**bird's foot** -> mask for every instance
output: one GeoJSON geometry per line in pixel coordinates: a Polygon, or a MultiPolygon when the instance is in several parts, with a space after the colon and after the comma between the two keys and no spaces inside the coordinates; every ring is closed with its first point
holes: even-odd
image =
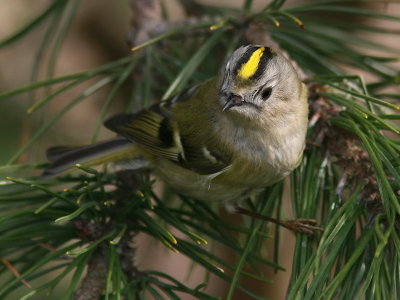
{"type": "Polygon", "coordinates": [[[235,212],[241,214],[247,215],[255,218],[264,220],[284,227],[296,233],[304,233],[310,235],[312,235],[317,232],[323,232],[323,228],[314,225],[318,222],[316,220],[312,219],[301,218],[292,220],[285,220],[287,221],[280,220],[270,217],[261,215],[255,212],[250,211],[242,208],[238,206],[235,207],[235,212]]]}

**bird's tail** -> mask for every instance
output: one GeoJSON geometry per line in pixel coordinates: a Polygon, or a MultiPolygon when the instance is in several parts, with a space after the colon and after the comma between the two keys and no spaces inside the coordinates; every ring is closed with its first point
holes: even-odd
{"type": "Polygon", "coordinates": [[[142,160],[134,144],[124,137],[116,137],[111,139],[92,144],[77,147],[63,146],[58,146],[47,149],[46,155],[51,164],[45,169],[42,175],[45,178],[52,177],[72,169],[77,163],[87,166],[94,166],[103,164],[108,162],[123,161],[137,159],[142,160]]]}

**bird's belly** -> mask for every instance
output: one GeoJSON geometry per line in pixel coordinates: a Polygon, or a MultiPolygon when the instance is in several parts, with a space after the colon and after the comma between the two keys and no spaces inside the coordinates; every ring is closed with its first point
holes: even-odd
{"type": "Polygon", "coordinates": [[[205,175],[201,175],[170,162],[171,161],[163,160],[157,163],[156,171],[157,175],[167,183],[171,188],[184,195],[207,201],[213,201],[225,203],[232,202],[237,202],[249,196],[252,192],[260,189],[274,183],[283,177],[281,176],[276,177],[276,174],[271,174],[266,171],[271,168],[264,166],[260,166],[256,168],[249,165],[245,165],[235,164],[221,174],[205,175]]]}
{"type": "Polygon", "coordinates": [[[304,140],[298,139],[298,143],[291,142],[285,140],[279,144],[269,144],[264,139],[261,138],[241,143],[235,143],[237,148],[235,154],[232,165],[219,173],[208,175],[202,175],[188,169],[182,167],[166,159],[162,159],[158,158],[157,161],[153,161],[155,168],[157,174],[176,191],[182,194],[208,201],[229,202],[237,202],[246,197],[252,192],[273,184],[280,180],[290,173],[297,165],[300,160],[304,145],[304,140]]]}
{"type": "Polygon", "coordinates": [[[157,162],[157,166],[155,168],[156,174],[172,188],[177,192],[184,195],[207,201],[213,201],[225,203],[234,200],[245,197],[248,193],[249,187],[245,185],[237,186],[232,186],[229,182],[225,183],[222,182],[214,176],[201,175],[190,170],[181,167],[167,160],[162,160],[157,162]]]}
{"type": "Polygon", "coordinates": [[[171,173],[166,176],[161,175],[172,189],[183,195],[189,196],[194,198],[212,202],[220,202],[224,203],[239,200],[244,198],[250,193],[250,189],[242,186],[240,188],[239,186],[235,187],[225,185],[214,182],[205,178],[197,178],[197,176],[185,176],[185,178],[180,179],[176,177],[181,177],[171,173]],[[170,178],[174,177],[174,179],[170,178]]]}
{"type": "Polygon", "coordinates": [[[236,163],[226,172],[216,177],[213,181],[214,184],[218,184],[222,182],[226,185],[230,187],[241,187],[249,189],[247,190],[263,188],[273,184],[278,181],[284,177],[289,173],[282,169],[279,169],[267,163],[255,165],[256,164],[236,163]]]}

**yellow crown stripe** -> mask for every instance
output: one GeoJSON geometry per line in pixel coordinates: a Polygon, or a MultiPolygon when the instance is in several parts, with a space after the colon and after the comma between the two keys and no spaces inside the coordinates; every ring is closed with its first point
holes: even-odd
{"type": "Polygon", "coordinates": [[[246,80],[248,79],[255,74],[258,68],[261,58],[263,55],[265,48],[261,47],[254,51],[247,62],[243,64],[238,72],[238,76],[243,79],[246,80]]]}

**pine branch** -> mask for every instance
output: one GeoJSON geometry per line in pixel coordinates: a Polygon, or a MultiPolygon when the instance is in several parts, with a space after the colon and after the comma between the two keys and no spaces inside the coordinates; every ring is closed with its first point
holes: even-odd
{"type": "MultiPolygon", "coordinates": [[[[204,290],[207,280],[192,288],[158,270],[141,270],[134,263],[137,250],[130,244],[139,232],[150,236],[171,251],[187,256],[190,260],[229,283],[228,299],[239,290],[256,299],[263,299],[248,287],[239,283],[243,275],[265,283],[259,264],[281,270],[279,263],[264,257],[261,250],[267,236],[265,222],[247,219],[248,223],[234,225],[222,220],[209,203],[185,197],[172,201],[157,196],[147,173],[117,172],[109,165],[100,171],[80,165],[73,173],[53,179],[44,179],[35,175],[47,164],[12,164],[24,153],[31,150],[49,129],[73,107],[107,85],[113,85],[99,117],[93,139],[97,136],[98,129],[124,84],[133,77],[131,98],[127,106],[128,111],[137,104],[148,105],[151,101],[165,97],[217,74],[221,62],[234,49],[244,43],[268,44],[290,58],[307,83],[310,91],[310,119],[307,148],[301,165],[290,175],[292,210],[293,217],[315,219],[324,229],[323,235],[311,237],[297,233],[288,299],[349,299],[368,298],[397,299],[400,293],[398,289],[400,253],[400,174],[399,111],[398,68],[390,64],[399,59],[393,49],[360,35],[370,33],[397,37],[398,31],[367,24],[361,18],[384,19],[399,22],[399,18],[362,7],[363,1],[327,0],[301,3],[294,6],[286,5],[284,0],[273,0],[260,11],[252,11],[252,1],[245,0],[240,10],[203,5],[195,1],[181,1],[190,18],[178,23],[168,21],[160,1],[135,1],[131,41],[136,50],[132,57],[127,48],[127,56],[94,69],[56,78],[49,78],[0,94],[0,100],[16,99],[24,93],[43,90],[56,85],[53,90],[26,109],[33,114],[71,89],[92,80],[91,85],[43,124],[0,170],[5,178],[0,185],[0,256],[6,267],[1,269],[0,298],[9,297],[16,290],[21,290],[26,299],[36,294],[49,293],[63,281],[68,283],[65,299],[74,295],[76,299],[122,298],[133,299],[146,293],[156,298],[179,298],[182,292],[201,299],[216,299],[204,290]],[[216,255],[208,245],[212,242],[228,249],[239,258],[234,265],[225,258],[216,255]],[[342,66],[371,75],[372,80],[365,82],[362,77],[347,73],[342,66]],[[379,56],[368,55],[359,49],[379,49],[379,56]]],[[[49,26],[39,52],[51,49],[54,62],[59,52],[53,44],[61,45],[76,12],[79,2],[55,1],[32,21],[0,43],[2,47],[18,42],[46,21],[49,26]]],[[[270,217],[279,212],[282,195],[282,182],[268,188],[257,198],[245,202],[246,209],[270,217]]],[[[40,54],[37,67],[52,70],[40,54]]]]}
{"type": "Polygon", "coordinates": [[[103,294],[106,281],[108,267],[107,264],[107,260],[105,254],[105,249],[99,246],[92,255],[88,263],[88,268],[86,277],[83,279],[79,288],[76,292],[74,298],[77,300],[95,300],[99,299],[103,294]]]}

